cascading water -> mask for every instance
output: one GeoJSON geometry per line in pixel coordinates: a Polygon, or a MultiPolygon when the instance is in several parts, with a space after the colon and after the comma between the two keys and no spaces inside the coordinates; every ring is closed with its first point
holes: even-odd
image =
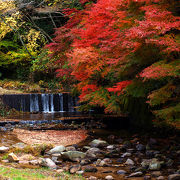
{"type": "Polygon", "coordinates": [[[59,103],[60,107],[60,112],[63,112],[63,94],[61,92],[59,95],[59,99],[60,105],[59,103]]]}
{"type": "Polygon", "coordinates": [[[12,108],[13,108],[19,111],[30,112],[42,112],[46,113],[61,112],[74,112],[76,111],[74,107],[77,106],[77,98],[72,97],[70,94],[66,93],[60,93],[58,94],[18,94],[14,95],[10,94],[2,95],[0,96],[4,103],[5,104],[12,108]]]}
{"type": "Polygon", "coordinates": [[[51,102],[50,100],[51,104],[50,108],[51,106],[50,110],[51,108],[51,112],[54,112],[54,103],[53,98],[54,100],[54,96],[55,95],[51,94],[50,95],[51,102]]]}
{"type": "Polygon", "coordinates": [[[49,94],[42,94],[41,97],[42,100],[43,112],[46,112],[44,113],[50,112],[49,107],[49,94]]]}
{"type": "Polygon", "coordinates": [[[30,112],[39,112],[39,105],[38,96],[34,95],[35,94],[30,94],[30,112]]]}

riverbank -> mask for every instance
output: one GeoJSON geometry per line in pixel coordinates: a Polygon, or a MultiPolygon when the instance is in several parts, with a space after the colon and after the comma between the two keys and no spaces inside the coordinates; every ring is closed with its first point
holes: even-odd
{"type": "Polygon", "coordinates": [[[179,134],[175,132],[167,133],[161,132],[162,128],[158,131],[146,132],[147,133],[129,131],[128,129],[116,130],[105,128],[104,124],[98,124],[95,120],[88,123],[78,124],[71,124],[71,130],[61,130],[62,126],[58,126],[54,125],[55,130],[49,130],[48,127],[40,124],[38,130],[36,125],[32,126],[27,125],[20,128],[16,127],[12,132],[17,137],[16,141],[7,143],[5,144],[1,143],[1,164],[8,167],[29,168],[40,168],[45,167],[60,176],[67,172],[73,175],[80,175],[85,179],[94,180],[113,179],[117,180],[124,179],[135,179],[139,180],[150,179],[165,179],[174,180],[180,176],[180,138],[179,134]],[[86,129],[82,139],[82,129],[86,129]],[[58,142],[53,144],[53,138],[58,142]],[[2,146],[5,146],[4,152],[2,152],[2,146]],[[52,144],[45,144],[45,142],[51,142],[52,144]],[[42,125],[43,130],[39,130],[42,125]],[[10,154],[14,153],[13,158],[10,154]]]}

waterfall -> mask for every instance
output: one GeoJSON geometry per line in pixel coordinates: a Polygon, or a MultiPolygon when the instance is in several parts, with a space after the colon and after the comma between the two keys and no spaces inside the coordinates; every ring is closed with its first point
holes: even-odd
{"type": "Polygon", "coordinates": [[[53,98],[54,100],[54,95],[52,94],[50,94],[51,102],[51,112],[54,112],[54,103],[53,98]]]}
{"type": "Polygon", "coordinates": [[[61,92],[59,95],[60,108],[60,112],[63,112],[64,111],[63,104],[63,94],[61,92]]]}
{"type": "Polygon", "coordinates": [[[42,94],[41,96],[43,109],[43,113],[44,111],[45,113],[50,111],[49,108],[49,94],[42,94]]]}
{"type": "Polygon", "coordinates": [[[72,97],[69,93],[61,93],[57,94],[12,94],[0,95],[1,100],[2,98],[3,103],[10,107],[11,108],[13,108],[19,111],[28,112],[42,112],[46,113],[61,112],[76,112],[76,110],[74,107],[76,106],[77,102],[77,98],[72,97]]]}
{"type": "Polygon", "coordinates": [[[35,94],[30,94],[30,112],[39,112],[39,105],[38,96],[35,94]]]}

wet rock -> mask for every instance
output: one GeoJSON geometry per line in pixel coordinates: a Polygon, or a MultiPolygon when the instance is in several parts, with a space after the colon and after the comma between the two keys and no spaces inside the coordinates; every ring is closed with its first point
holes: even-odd
{"type": "Polygon", "coordinates": [[[83,149],[86,150],[90,149],[92,147],[88,146],[84,146],[83,149]]]}
{"type": "Polygon", "coordinates": [[[140,172],[146,172],[146,169],[142,167],[139,167],[134,170],[136,172],[142,171],[140,172]]]}
{"type": "Polygon", "coordinates": [[[74,165],[76,166],[71,166],[69,170],[70,173],[73,174],[80,170],[81,168],[81,166],[79,165],[74,165]]]}
{"type": "Polygon", "coordinates": [[[107,166],[107,163],[104,161],[100,159],[98,159],[95,164],[96,164],[96,166],[104,167],[107,166]]]}
{"type": "Polygon", "coordinates": [[[101,152],[102,151],[98,148],[91,148],[87,150],[86,154],[100,154],[101,152]]]}
{"type": "Polygon", "coordinates": [[[96,139],[92,141],[89,145],[92,147],[99,147],[99,148],[108,146],[108,143],[105,141],[96,139]]]}
{"type": "Polygon", "coordinates": [[[122,155],[121,156],[122,158],[126,157],[130,157],[132,154],[127,152],[122,155]]]}
{"type": "Polygon", "coordinates": [[[110,151],[115,149],[116,148],[115,145],[109,145],[108,147],[107,145],[107,150],[109,150],[110,151]]]}
{"type": "Polygon", "coordinates": [[[117,174],[122,175],[128,173],[124,170],[119,170],[118,169],[117,174]]]}
{"type": "Polygon", "coordinates": [[[165,179],[164,176],[160,176],[155,179],[159,180],[164,180],[165,179]]]}
{"type": "Polygon", "coordinates": [[[136,145],[136,149],[139,151],[143,151],[147,148],[143,145],[141,144],[137,144],[139,145],[136,145]]]}
{"type": "Polygon", "coordinates": [[[20,149],[24,149],[27,145],[24,143],[23,143],[19,142],[21,143],[17,143],[13,145],[12,146],[12,147],[20,149]]]}
{"type": "Polygon", "coordinates": [[[57,167],[55,163],[49,158],[44,158],[46,159],[43,159],[42,165],[51,169],[56,169],[57,167]]]}
{"type": "Polygon", "coordinates": [[[66,151],[76,151],[76,148],[73,146],[68,146],[67,148],[66,146],[66,151]]]}
{"type": "Polygon", "coordinates": [[[161,167],[162,162],[159,161],[155,158],[151,160],[149,165],[149,169],[152,170],[159,170],[161,167]]]}
{"type": "Polygon", "coordinates": [[[151,160],[147,159],[145,159],[141,162],[141,166],[144,168],[148,169],[149,167],[149,163],[150,165],[151,160]]]}
{"type": "Polygon", "coordinates": [[[0,149],[0,153],[4,153],[8,152],[10,148],[9,147],[1,146],[0,149]]]}
{"type": "Polygon", "coordinates": [[[134,161],[128,158],[125,163],[125,165],[132,165],[133,166],[135,164],[134,161]]]}
{"type": "Polygon", "coordinates": [[[77,161],[81,161],[80,160],[85,158],[86,154],[82,152],[78,151],[70,151],[66,152],[62,152],[61,154],[61,158],[65,160],[77,161]]]}
{"type": "Polygon", "coordinates": [[[167,167],[171,167],[173,165],[174,161],[171,159],[167,159],[169,160],[165,163],[167,167]]]}
{"type": "Polygon", "coordinates": [[[168,176],[168,180],[179,180],[180,178],[180,174],[172,174],[168,176]]]}
{"type": "Polygon", "coordinates": [[[36,166],[41,164],[41,160],[33,160],[29,161],[30,164],[36,166]]]}
{"type": "Polygon", "coordinates": [[[86,157],[91,159],[94,160],[92,159],[103,158],[104,156],[104,152],[102,151],[98,148],[89,148],[91,149],[87,150],[86,155],[86,157]]]}
{"type": "Polygon", "coordinates": [[[58,165],[58,164],[62,164],[62,161],[60,161],[59,162],[58,157],[54,156],[50,159],[52,159],[52,161],[58,165]]]}
{"type": "Polygon", "coordinates": [[[113,176],[109,175],[105,177],[105,180],[114,180],[113,176]]]}
{"type": "Polygon", "coordinates": [[[80,175],[84,174],[84,171],[80,170],[82,171],[77,171],[76,174],[80,175]]]}
{"type": "Polygon", "coordinates": [[[87,165],[91,163],[91,160],[87,159],[82,159],[80,163],[80,165],[83,165],[81,166],[86,165],[87,165]]]}
{"type": "Polygon", "coordinates": [[[8,158],[9,162],[19,162],[19,158],[13,153],[9,153],[11,154],[8,154],[8,158]]]}
{"type": "Polygon", "coordinates": [[[84,172],[97,172],[97,168],[93,167],[94,166],[86,165],[88,166],[84,166],[83,165],[82,170],[84,170],[84,172]]]}
{"type": "Polygon", "coordinates": [[[47,153],[49,154],[57,154],[62,152],[65,151],[66,148],[62,145],[58,146],[57,146],[52,149],[47,153]]]}
{"type": "Polygon", "coordinates": [[[91,176],[87,179],[90,180],[97,180],[97,177],[93,176],[91,176]]]}
{"type": "Polygon", "coordinates": [[[144,174],[141,172],[134,172],[136,173],[132,173],[127,177],[140,177],[144,174]]]}
{"type": "Polygon", "coordinates": [[[149,167],[150,170],[154,170],[155,171],[160,169],[162,164],[163,164],[163,161],[159,162],[161,161],[157,161],[159,160],[155,158],[151,159],[144,159],[141,164],[142,167],[148,169],[149,167]]]}
{"type": "Polygon", "coordinates": [[[151,176],[147,175],[145,177],[144,175],[144,180],[151,180],[151,176]]]}
{"type": "Polygon", "coordinates": [[[152,177],[158,177],[162,175],[163,174],[159,171],[155,171],[151,173],[152,177]]]}
{"type": "Polygon", "coordinates": [[[102,160],[106,163],[112,163],[112,160],[110,158],[106,158],[102,160]]]}

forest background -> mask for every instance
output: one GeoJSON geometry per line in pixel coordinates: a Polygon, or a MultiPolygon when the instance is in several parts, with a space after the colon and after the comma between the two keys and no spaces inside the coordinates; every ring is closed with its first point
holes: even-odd
{"type": "Polygon", "coordinates": [[[179,57],[180,43],[179,26],[180,28],[179,8],[179,4],[177,0],[85,0],[38,0],[34,1],[22,0],[8,1],[4,0],[0,0],[0,73],[1,79],[0,86],[6,88],[22,89],[27,92],[71,91],[74,95],[79,96],[82,103],[81,110],[86,111],[93,108],[101,108],[104,112],[109,113],[120,114],[124,113],[129,115],[140,124],[151,122],[156,120],[161,121],[176,122],[180,120],[180,62],[179,57]]]}

